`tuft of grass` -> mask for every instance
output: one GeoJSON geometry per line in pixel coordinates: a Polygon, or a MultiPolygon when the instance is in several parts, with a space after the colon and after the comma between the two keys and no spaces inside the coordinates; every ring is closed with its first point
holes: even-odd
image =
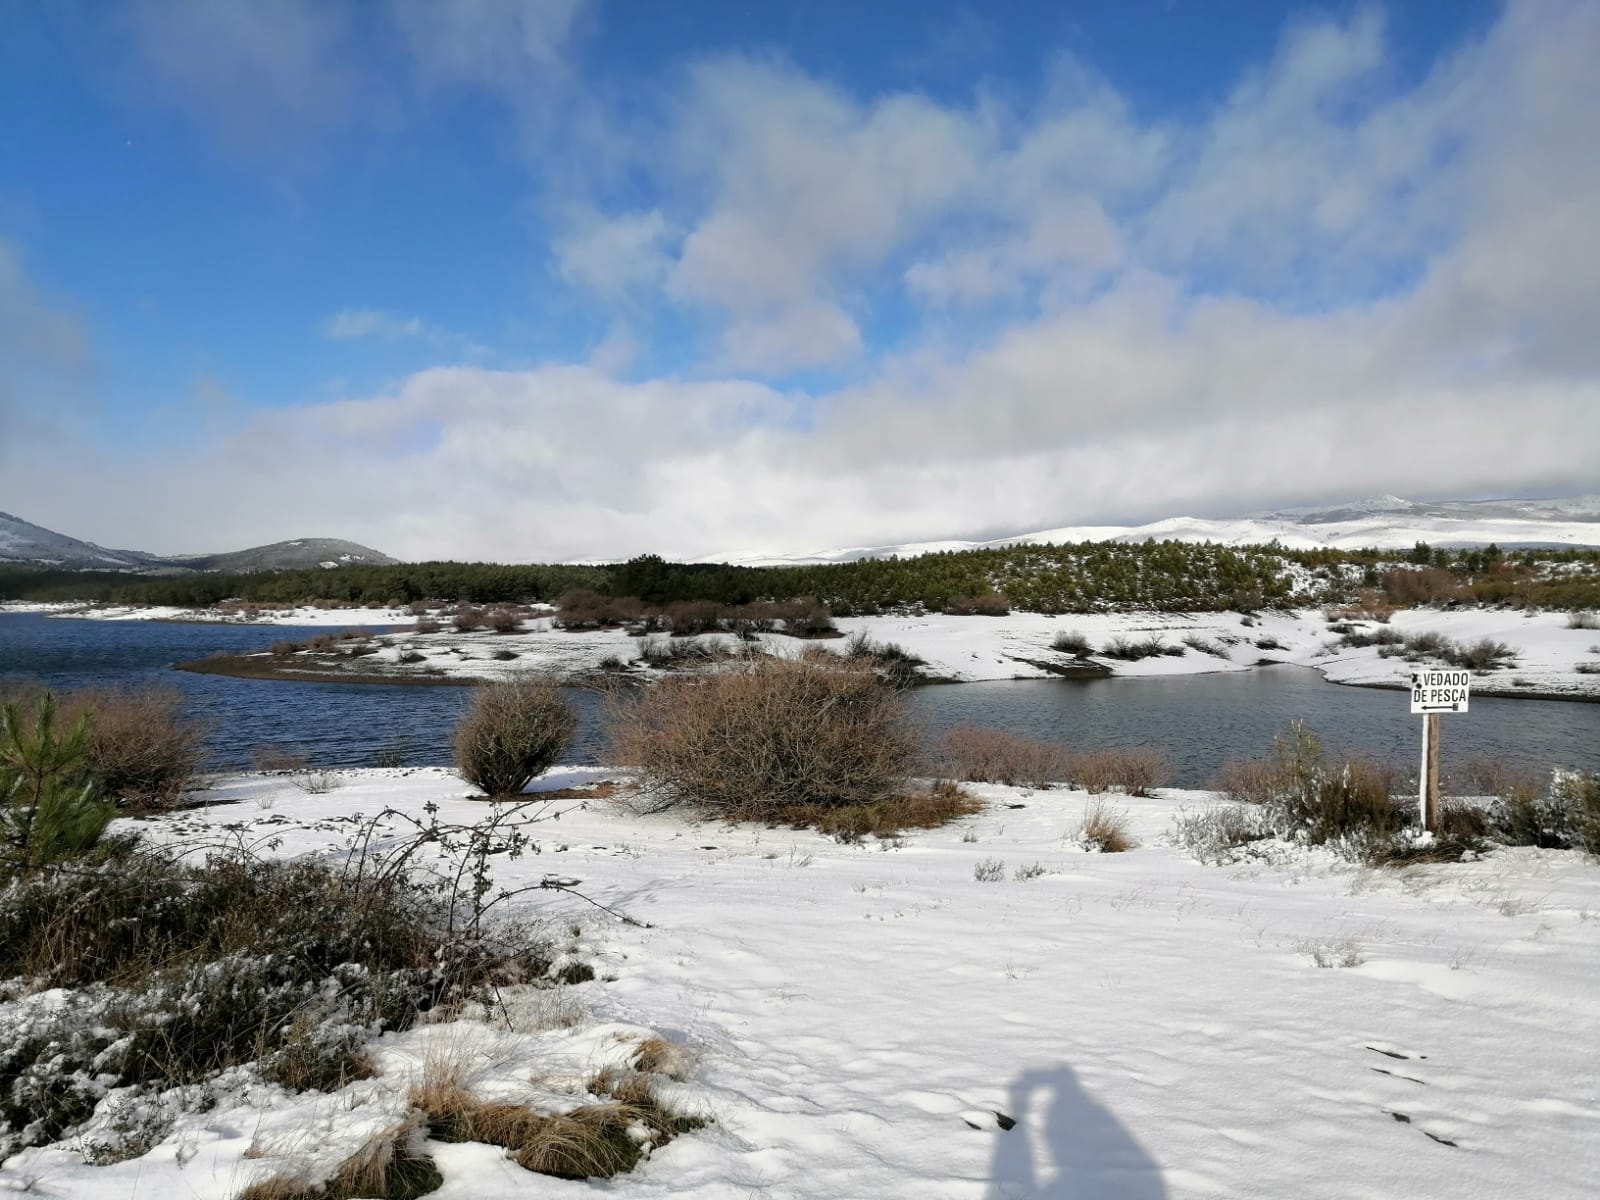
{"type": "Polygon", "coordinates": [[[983,803],[949,781],[937,781],[925,789],[902,792],[871,803],[845,806],[794,806],[784,809],[779,819],[786,825],[815,828],[819,832],[850,843],[868,835],[880,838],[892,838],[904,830],[937,828],[961,817],[983,811],[983,803]]]}
{"type": "Polygon", "coordinates": [[[1361,965],[1365,960],[1363,949],[1353,938],[1343,938],[1335,940],[1302,939],[1297,945],[1297,950],[1311,958],[1316,967],[1325,969],[1338,968],[1351,968],[1361,965]]]}
{"type": "Polygon", "coordinates": [[[1128,817],[1125,811],[1102,800],[1094,800],[1087,804],[1077,831],[1077,839],[1084,848],[1104,853],[1117,853],[1132,850],[1140,843],[1132,836],[1128,817]]]}

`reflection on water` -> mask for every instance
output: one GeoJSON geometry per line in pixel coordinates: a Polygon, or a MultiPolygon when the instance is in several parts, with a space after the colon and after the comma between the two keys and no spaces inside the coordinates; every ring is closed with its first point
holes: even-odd
{"type": "MultiPolygon", "coordinates": [[[[169,671],[171,664],[213,653],[264,649],[274,641],[303,638],[313,631],[298,628],[53,620],[36,615],[0,614],[0,676],[32,676],[62,687],[155,679],[183,690],[195,712],[212,722],[212,748],[218,765],[245,765],[257,745],[296,746],[322,766],[356,766],[396,759],[415,764],[448,762],[450,733],[470,693],[467,689],[258,681],[169,671]]],[[[931,687],[912,692],[910,703],[932,734],[964,721],[988,725],[1078,748],[1137,745],[1159,746],[1172,756],[1178,786],[1204,786],[1223,760],[1265,754],[1274,735],[1294,719],[1305,719],[1333,749],[1358,751],[1408,769],[1416,753],[1419,730],[1403,692],[1336,687],[1305,668],[1275,667],[1251,672],[1156,679],[1010,681],[931,687]]],[[[1477,753],[1541,769],[1554,765],[1600,770],[1600,704],[1477,698],[1469,715],[1445,718],[1445,766],[1477,753]]],[[[571,689],[581,722],[570,761],[592,761],[603,740],[600,705],[592,692],[571,689]]]]}

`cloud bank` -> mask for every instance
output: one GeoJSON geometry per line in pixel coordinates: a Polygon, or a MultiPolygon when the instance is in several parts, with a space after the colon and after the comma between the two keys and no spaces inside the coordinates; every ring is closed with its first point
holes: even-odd
{"type": "MultiPolygon", "coordinates": [[[[518,112],[530,148],[568,144],[538,113],[560,104],[582,130],[606,130],[606,171],[573,171],[544,193],[549,271],[618,343],[688,340],[695,352],[671,369],[623,370],[662,355],[599,354],[499,371],[444,361],[367,397],[260,411],[172,461],[77,448],[90,484],[69,493],[36,462],[13,461],[17,495],[47,495],[49,518],[72,533],[179,552],[320,532],[355,538],[399,555],[519,560],[811,550],[1193,513],[1223,515],[1279,502],[1371,493],[1480,495],[1595,488],[1600,469],[1600,159],[1590,145],[1600,110],[1600,8],[1577,0],[1530,0],[1402,86],[1379,11],[1297,25],[1206,111],[1186,119],[1146,114],[1089,64],[1061,52],[1037,95],[1009,100],[980,88],[958,103],[909,92],[860,95],[770,56],[722,55],[685,64],[647,120],[620,121],[584,82],[581,29],[605,19],[573,3],[532,24],[494,4],[496,38],[474,23],[435,29],[432,6],[398,5],[419,89],[472,88],[518,112]],[[605,180],[617,161],[641,184],[620,195],[605,180]]],[[[307,21],[253,71],[305,115],[347,77],[334,53],[349,33],[307,21]],[[325,81],[303,92],[280,78],[302,68],[325,81]]],[[[333,338],[418,336],[426,320],[352,308],[327,320],[333,338]]],[[[0,254],[0,301],[57,328],[0,254]]],[[[207,95],[215,80],[166,68],[168,78],[207,95]]]]}

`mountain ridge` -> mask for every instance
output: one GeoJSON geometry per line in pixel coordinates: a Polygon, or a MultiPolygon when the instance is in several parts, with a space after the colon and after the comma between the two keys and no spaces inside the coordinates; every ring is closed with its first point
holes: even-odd
{"type": "Polygon", "coordinates": [[[47,529],[0,510],[0,565],[49,566],[74,570],[100,570],[147,574],[178,573],[247,573],[256,571],[351,565],[389,565],[400,561],[388,555],[346,539],[300,538],[223,553],[161,556],[142,551],[112,549],[47,529]]]}
{"type": "Polygon", "coordinates": [[[1503,548],[1600,548],[1600,493],[1532,500],[1508,499],[1420,502],[1389,494],[1341,503],[1279,509],[1236,518],[1169,517],[1137,526],[1109,525],[1066,526],[987,540],[940,540],[826,550],[792,557],[755,553],[700,559],[742,565],[806,565],[1018,545],[1095,541],[1138,542],[1154,539],[1247,546],[1276,542],[1290,549],[1405,549],[1422,540],[1440,547],[1471,548],[1497,544],[1503,548]]]}

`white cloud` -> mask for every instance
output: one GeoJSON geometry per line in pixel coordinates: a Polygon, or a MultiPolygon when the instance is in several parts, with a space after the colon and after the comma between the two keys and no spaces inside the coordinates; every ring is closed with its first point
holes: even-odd
{"type": "Polygon", "coordinates": [[[553,248],[560,273],[568,283],[607,298],[620,299],[634,289],[660,281],[668,268],[668,260],[661,246],[668,232],[661,212],[651,211],[588,219],[555,240],[553,248]]]}
{"type": "MultiPolygon", "coordinates": [[[[402,554],[525,559],[748,550],[795,551],[1197,511],[1216,514],[1339,492],[1500,493],[1595,482],[1600,399],[1600,164],[1590,148],[1600,89],[1587,49],[1600,43],[1600,7],[1554,0],[1510,5],[1501,21],[1411,85],[1400,84],[1376,18],[1302,24],[1211,112],[1185,122],[1141,116],[1104,80],[1066,58],[1033,108],[982,97],[951,105],[908,94],[859,98],[785,65],[727,57],[700,64],[632,164],[650,183],[625,206],[579,205],[556,248],[558,273],[622,313],[588,366],[423,371],[381,396],[261,414],[245,433],[188,456],[195,474],[154,488],[167,460],[100,461],[83,475],[120,498],[113,511],[86,488],[80,529],[103,543],[143,543],[165,528],[171,551],[329,530],[402,554]],[[669,378],[623,380],[650,296],[710,321],[717,360],[669,378]],[[840,368],[848,382],[815,396],[761,382],[817,365],[840,368]],[[864,335],[888,309],[899,330],[892,355],[864,335]]],[[[427,336],[422,319],[353,309],[331,321],[348,336],[427,336]]],[[[18,487],[51,487],[44,462],[21,462],[18,487]]]]}
{"type": "Polygon", "coordinates": [[[303,142],[317,129],[345,123],[357,107],[353,101],[363,83],[350,55],[350,10],[312,0],[228,0],[224,3],[196,3],[191,0],[137,0],[117,16],[131,23],[133,49],[165,92],[196,119],[210,127],[232,151],[249,158],[276,160],[301,152],[303,142]]]}
{"type": "Polygon", "coordinates": [[[378,310],[364,309],[343,309],[327,319],[321,328],[324,337],[336,340],[343,340],[373,337],[391,340],[421,337],[429,330],[418,316],[403,317],[378,310]]]}

